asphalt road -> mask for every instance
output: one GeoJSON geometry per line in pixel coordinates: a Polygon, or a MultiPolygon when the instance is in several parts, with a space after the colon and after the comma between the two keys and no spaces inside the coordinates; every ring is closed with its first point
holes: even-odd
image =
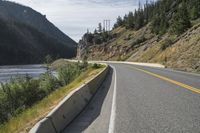
{"type": "Polygon", "coordinates": [[[109,64],[113,67],[102,86],[82,113],[69,125],[65,129],[64,133],[78,133],[82,132],[89,133],[200,133],[200,75],[181,72],[168,69],[154,68],[121,64],[109,64]]]}

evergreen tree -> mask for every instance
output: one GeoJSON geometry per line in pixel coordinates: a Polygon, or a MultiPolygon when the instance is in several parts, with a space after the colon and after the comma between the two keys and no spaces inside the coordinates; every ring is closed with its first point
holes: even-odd
{"type": "Polygon", "coordinates": [[[126,27],[129,29],[134,28],[134,17],[133,12],[129,12],[127,20],[126,27]]]}
{"type": "Polygon", "coordinates": [[[124,26],[128,29],[133,29],[137,30],[149,23],[151,23],[151,27],[152,31],[153,32],[157,34],[164,34],[168,31],[169,27],[172,32],[176,34],[181,34],[191,26],[190,20],[195,20],[199,18],[200,18],[200,0],[157,0],[156,2],[152,1],[148,2],[148,0],[146,0],[146,4],[144,5],[144,9],[141,5],[141,3],[139,3],[139,7],[137,11],[136,9],[135,12],[130,12],[123,17],[125,18],[118,17],[117,20],[116,24],[114,26],[115,28],[120,26],[124,26]]]}
{"type": "Polygon", "coordinates": [[[151,29],[153,33],[159,34],[160,26],[161,21],[159,16],[157,15],[153,17],[155,18],[152,19],[151,29]]]}
{"type": "Polygon", "coordinates": [[[149,13],[148,15],[149,9],[148,0],[146,0],[146,4],[144,6],[144,15],[145,23],[146,25],[149,21],[149,13]]]}
{"type": "Polygon", "coordinates": [[[118,16],[116,26],[117,24],[117,28],[118,27],[123,25],[123,19],[119,16],[118,16]]]}
{"type": "Polygon", "coordinates": [[[102,33],[102,25],[103,24],[99,23],[98,30],[99,33],[102,33]]]}
{"type": "Polygon", "coordinates": [[[190,15],[192,20],[194,20],[198,18],[199,16],[199,11],[197,7],[198,6],[194,6],[191,10],[190,15]]]}
{"type": "Polygon", "coordinates": [[[135,12],[135,29],[137,30],[144,26],[144,13],[142,8],[139,8],[139,10],[135,12]]]}
{"type": "Polygon", "coordinates": [[[124,19],[124,27],[128,21],[128,17],[127,14],[125,14],[124,19]]]}
{"type": "Polygon", "coordinates": [[[191,23],[189,17],[189,12],[188,14],[186,3],[183,3],[176,13],[175,14],[172,19],[171,29],[172,33],[174,33],[178,35],[182,34],[184,32],[189,28],[191,27],[191,23]]]}
{"type": "Polygon", "coordinates": [[[97,29],[95,29],[94,32],[94,34],[98,34],[97,29]]]}

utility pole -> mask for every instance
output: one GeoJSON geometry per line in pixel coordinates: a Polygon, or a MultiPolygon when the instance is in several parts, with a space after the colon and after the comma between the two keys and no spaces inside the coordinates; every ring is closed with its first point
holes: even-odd
{"type": "Polygon", "coordinates": [[[103,20],[103,29],[105,32],[105,20],[103,20]]]}
{"type": "Polygon", "coordinates": [[[111,20],[108,20],[108,25],[109,23],[108,27],[108,31],[110,31],[110,24],[111,20]]]}
{"type": "Polygon", "coordinates": [[[108,29],[108,25],[107,20],[105,20],[106,22],[106,32],[108,29]]]}
{"type": "Polygon", "coordinates": [[[103,20],[103,30],[107,32],[108,31],[110,31],[111,25],[111,20],[103,20]]]}

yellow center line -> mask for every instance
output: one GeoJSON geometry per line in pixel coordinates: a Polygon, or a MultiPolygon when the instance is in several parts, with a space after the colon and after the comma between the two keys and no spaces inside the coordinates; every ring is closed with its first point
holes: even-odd
{"type": "Polygon", "coordinates": [[[168,78],[154,73],[141,69],[135,67],[131,67],[137,70],[141,71],[145,73],[153,76],[158,78],[169,82],[182,87],[189,90],[200,94],[200,89],[187,85],[182,83],[168,78]]]}

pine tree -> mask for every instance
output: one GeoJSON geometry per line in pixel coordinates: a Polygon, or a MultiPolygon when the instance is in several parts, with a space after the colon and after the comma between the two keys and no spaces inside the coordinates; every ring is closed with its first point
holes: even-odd
{"type": "Polygon", "coordinates": [[[94,32],[94,34],[98,34],[97,29],[95,29],[94,32]]]}
{"type": "Polygon", "coordinates": [[[117,19],[117,24],[118,26],[122,26],[123,25],[123,21],[121,17],[119,15],[117,19]]]}
{"type": "Polygon", "coordinates": [[[135,15],[136,13],[135,18],[135,29],[137,30],[144,26],[144,12],[142,8],[141,7],[137,10],[139,11],[136,11],[135,15]]]}
{"type": "Polygon", "coordinates": [[[198,18],[199,16],[199,11],[197,7],[198,6],[194,6],[191,10],[190,15],[192,20],[194,20],[198,18]]]}
{"type": "Polygon", "coordinates": [[[177,12],[173,17],[172,20],[171,29],[172,33],[174,33],[178,35],[182,34],[184,32],[189,28],[191,27],[191,23],[189,18],[189,14],[187,10],[187,7],[185,3],[183,3],[181,7],[180,6],[177,12]]]}
{"type": "Polygon", "coordinates": [[[124,27],[127,23],[128,21],[128,17],[126,13],[123,19],[124,19],[124,27]]]}
{"type": "Polygon", "coordinates": [[[126,27],[129,29],[134,28],[134,17],[133,12],[129,12],[127,20],[126,27]]]}
{"type": "Polygon", "coordinates": [[[139,7],[134,13],[130,12],[123,17],[125,18],[118,17],[117,20],[116,24],[114,26],[115,28],[120,26],[124,26],[128,29],[133,29],[138,30],[150,22],[152,31],[157,34],[165,34],[168,30],[170,26],[170,31],[171,31],[176,34],[180,34],[187,30],[189,28],[190,28],[191,24],[190,20],[195,20],[199,18],[200,18],[200,0],[157,0],[156,2],[152,1],[148,2],[148,0],[146,0],[146,5],[145,3],[144,8],[142,7],[140,1],[139,3],[139,7]]]}
{"type": "Polygon", "coordinates": [[[146,25],[149,21],[149,7],[148,0],[146,0],[146,4],[144,6],[144,13],[145,23],[146,25]]]}
{"type": "Polygon", "coordinates": [[[160,15],[157,15],[153,17],[151,25],[151,29],[153,33],[159,34],[160,28],[161,20],[159,16],[160,15]]]}
{"type": "Polygon", "coordinates": [[[102,24],[100,22],[98,25],[98,32],[101,33],[102,33],[102,24]]]}

